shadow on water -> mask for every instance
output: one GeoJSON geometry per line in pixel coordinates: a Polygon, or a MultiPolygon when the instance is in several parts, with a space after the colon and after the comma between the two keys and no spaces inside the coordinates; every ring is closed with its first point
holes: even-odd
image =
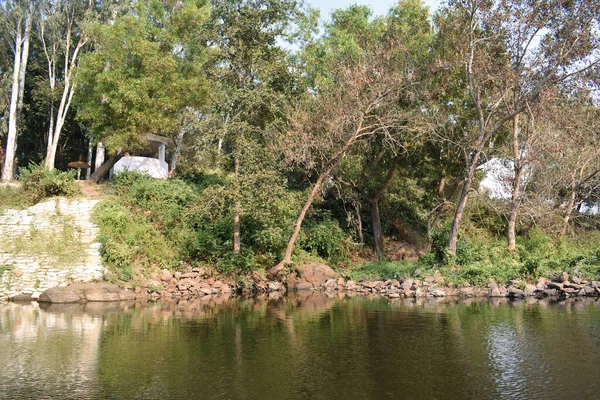
{"type": "Polygon", "coordinates": [[[600,303],[592,299],[572,299],[562,302],[528,299],[521,301],[468,299],[460,300],[410,300],[307,292],[285,296],[274,294],[250,298],[207,297],[143,304],[137,303],[39,304],[0,304],[0,398],[4,398],[245,399],[314,399],[449,398],[595,398],[600,392],[600,303]]]}

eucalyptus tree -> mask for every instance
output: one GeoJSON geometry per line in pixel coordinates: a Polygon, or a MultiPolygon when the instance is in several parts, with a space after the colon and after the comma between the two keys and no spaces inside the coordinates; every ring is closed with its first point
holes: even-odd
{"type": "Polygon", "coordinates": [[[509,133],[508,123],[513,122],[513,138],[518,130],[518,116],[533,104],[539,101],[544,91],[562,83],[582,78],[585,73],[594,71],[598,64],[598,46],[600,34],[597,29],[600,12],[600,3],[586,0],[569,2],[550,0],[539,2],[515,0],[506,1],[456,0],[450,2],[435,19],[441,44],[438,48],[440,61],[448,80],[459,89],[459,96],[446,102],[456,108],[467,121],[459,128],[461,133],[453,138],[454,144],[461,148],[465,167],[462,191],[457,202],[448,240],[448,252],[452,254],[456,252],[458,234],[476,171],[480,164],[496,151],[496,143],[509,133]],[[513,23],[511,18],[519,21],[513,23]]]}
{"type": "Polygon", "coordinates": [[[5,41],[9,44],[14,57],[13,66],[11,94],[8,119],[8,128],[4,158],[4,164],[2,172],[2,181],[9,181],[13,179],[14,171],[14,163],[16,151],[19,115],[23,107],[23,102],[25,86],[25,79],[28,60],[31,35],[35,10],[35,2],[31,0],[23,1],[18,0],[14,1],[5,1],[0,3],[1,22],[5,37],[5,41]]]}
{"type": "Polygon", "coordinates": [[[45,0],[40,3],[39,24],[39,36],[47,63],[48,84],[50,91],[49,118],[45,165],[50,170],[54,169],[58,144],[76,88],[76,82],[74,74],[79,60],[79,55],[89,39],[82,27],[94,14],[93,3],[85,0],[67,0],[63,1],[45,0]],[[58,85],[63,86],[58,109],[55,106],[55,98],[58,85]]]}

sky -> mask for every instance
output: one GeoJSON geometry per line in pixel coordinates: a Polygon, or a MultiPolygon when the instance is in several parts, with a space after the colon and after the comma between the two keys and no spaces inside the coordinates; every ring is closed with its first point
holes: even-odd
{"type": "MultiPolygon", "coordinates": [[[[307,0],[307,3],[312,7],[320,9],[321,13],[321,18],[327,21],[332,10],[340,8],[346,8],[353,4],[368,5],[373,10],[375,15],[385,15],[392,6],[397,3],[397,0],[307,0]]],[[[430,11],[435,11],[435,10],[441,2],[441,0],[424,0],[425,5],[430,7],[430,11]]]]}

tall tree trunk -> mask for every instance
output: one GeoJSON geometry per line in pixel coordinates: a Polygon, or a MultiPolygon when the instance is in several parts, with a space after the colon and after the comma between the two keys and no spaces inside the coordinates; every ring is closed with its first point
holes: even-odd
{"type": "Polygon", "coordinates": [[[278,264],[269,270],[268,275],[272,277],[277,275],[287,265],[291,263],[291,258],[295,243],[299,235],[303,221],[309,208],[312,204],[323,183],[324,179],[328,176],[332,169],[332,166],[320,174],[307,199],[296,221],[293,233],[288,242],[283,260],[278,264]]]}
{"type": "Polygon", "coordinates": [[[374,243],[374,250],[377,257],[378,261],[382,261],[384,257],[384,243],[379,210],[379,200],[389,184],[394,174],[399,161],[399,158],[394,158],[384,181],[377,191],[369,201],[372,224],[374,243]]]}
{"type": "Polygon", "coordinates": [[[364,243],[364,237],[363,232],[362,219],[360,210],[360,206],[358,202],[357,202],[353,205],[355,205],[355,210],[357,221],[357,228],[360,244],[363,245],[364,243]]]}
{"type": "Polygon", "coordinates": [[[86,180],[90,180],[91,173],[92,167],[91,169],[92,164],[93,152],[93,146],[91,138],[90,140],[89,138],[88,147],[87,162],[90,167],[86,169],[86,180]]]}
{"type": "Polygon", "coordinates": [[[22,37],[22,21],[20,18],[17,25],[17,30],[15,40],[15,50],[13,68],[13,77],[11,93],[11,98],[9,112],[8,131],[4,165],[2,173],[2,181],[7,182],[13,180],[13,166],[14,162],[17,131],[17,110],[19,94],[19,72],[21,67],[22,37]]]}
{"type": "Polygon", "coordinates": [[[52,134],[52,141],[49,140],[46,159],[46,166],[48,170],[53,170],[55,165],[56,154],[60,137],[70,106],[75,90],[76,86],[72,79],[73,72],[76,66],[78,55],[81,49],[88,40],[82,36],[79,40],[73,51],[72,56],[69,52],[72,32],[72,25],[73,21],[71,21],[67,31],[66,40],[64,75],[64,85],[63,92],[54,124],[54,131],[52,134]]]}
{"type": "Polygon", "coordinates": [[[519,115],[515,115],[513,119],[513,150],[512,148],[513,155],[514,177],[512,184],[512,189],[511,206],[509,216],[507,237],[508,241],[508,249],[512,251],[516,249],[516,223],[520,201],[521,189],[520,191],[523,174],[523,167],[520,159],[519,142],[518,133],[519,135],[519,115]]]}
{"type": "Polygon", "coordinates": [[[2,181],[11,181],[14,177],[14,173],[16,149],[16,140],[18,132],[17,123],[23,104],[24,86],[29,49],[30,36],[32,27],[33,11],[33,2],[30,2],[24,29],[23,28],[23,22],[20,17],[18,21],[15,42],[13,79],[9,115],[9,123],[4,166],[2,173],[2,181]]]}
{"type": "Polygon", "coordinates": [[[472,159],[466,176],[463,183],[463,187],[461,193],[456,209],[451,228],[448,243],[448,252],[452,254],[456,253],[458,234],[468,199],[474,176],[478,163],[481,152],[477,151],[472,159]]]}
{"type": "Polygon", "coordinates": [[[382,228],[381,225],[379,209],[379,198],[374,198],[369,201],[370,207],[370,211],[372,223],[374,246],[375,253],[378,261],[382,261],[384,257],[382,228]]]}
{"type": "Polygon", "coordinates": [[[241,251],[240,234],[240,222],[241,206],[239,197],[240,193],[239,192],[240,188],[239,179],[239,159],[236,155],[234,169],[236,182],[236,186],[235,201],[234,212],[233,235],[233,253],[237,254],[241,251]]]}

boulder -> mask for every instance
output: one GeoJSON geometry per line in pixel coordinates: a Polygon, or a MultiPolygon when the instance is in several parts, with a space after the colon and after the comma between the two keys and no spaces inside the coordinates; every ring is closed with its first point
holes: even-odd
{"type": "Polygon", "coordinates": [[[568,274],[566,272],[562,272],[555,280],[557,282],[561,283],[568,282],[569,278],[568,274]]]}
{"type": "Polygon", "coordinates": [[[169,282],[171,279],[172,275],[170,271],[166,269],[163,269],[160,276],[160,280],[165,282],[169,282]]]}
{"type": "Polygon", "coordinates": [[[89,288],[83,290],[85,298],[88,302],[105,302],[120,301],[120,288],[116,285],[107,285],[95,285],[89,288]]]}
{"type": "Polygon", "coordinates": [[[314,263],[297,266],[295,270],[298,276],[298,282],[296,285],[296,289],[301,290],[315,288],[317,288],[329,279],[336,279],[340,276],[328,266],[323,264],[314,263]]]}
{"type": "Polygon", "coordinates": [[[48,289],[41,294],[37,302],[50,303],[73,303],[82,301],[82,297],[80,295],[78,290],[74,290],[69,287],[57,287],[48,289]]]}
{"type": "Polygon", "coordinates": [[[525,287],[524,293],[528,296],[529,296],[533,295],[536,290],[538,290],[537,287],[531,284],[527,284],[525,287]]]}

